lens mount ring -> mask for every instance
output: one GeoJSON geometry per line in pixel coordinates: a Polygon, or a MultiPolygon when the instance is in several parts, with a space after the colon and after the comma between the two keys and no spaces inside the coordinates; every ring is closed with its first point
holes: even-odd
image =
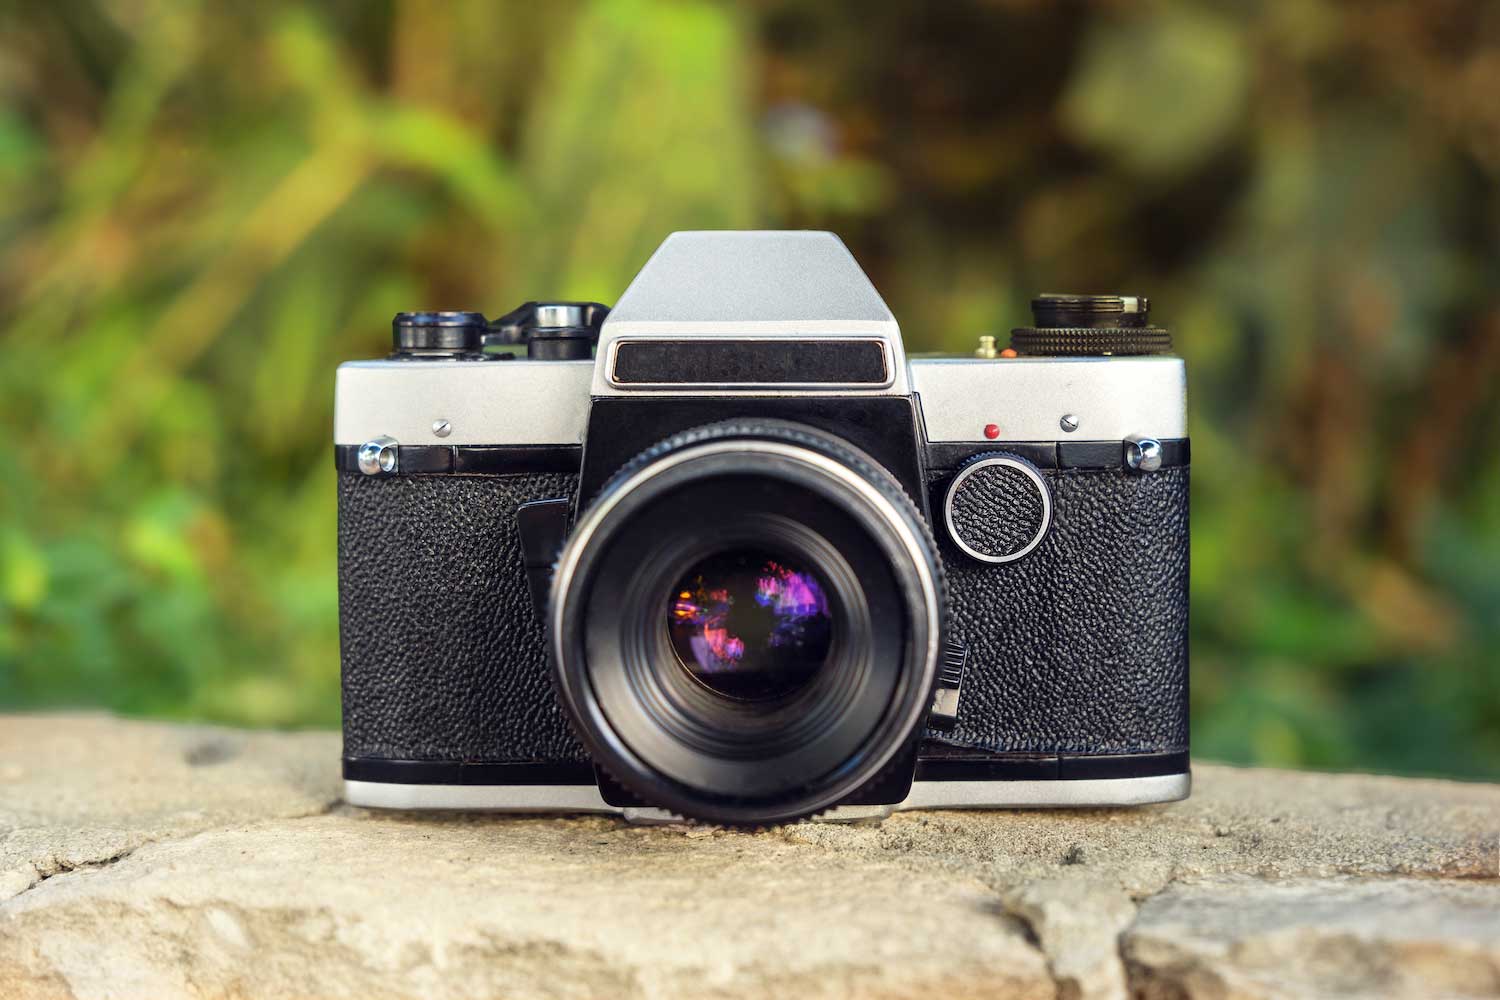
{"type": "MultiPolygon", "coordinates": [[[[557,566],[550,605],[551,651],[561,702],[592,756],[613,777],[648,802],[683,815],[715,822],[753,824],[791,821],[829,808],[879,777],[920,732],[937,678],[946,598],[940,562],[924,520],[893,478],[856,449],[817,431],[778,421],[741,421],[681,433],[628,463],[579,519],[557,566]],[[699,490],[720,489],[719,497],[736,494],[731,486],[784,503],[795,492],[799,514],[838,542],[842,554],[856,561],[853,586],[879,607],[867,617],[872,636],[864,662],[844,665],[851,674],[823,688],[844,693],[838,706],[813,700],[806,707],[831,719],[824,734],[789,725],[803,742],[766,744],[768,757],[756,760],[754,743],[737,763],[730,754],[703,753],[658,724],[673,697],[663,686],[643,683],[640,658],[615,650],[636,620],[595,625],[590,608],[634,601],[636,617],[654,618],[648,598],[596,602],[596,579],[611,574],[610,560],[632,565],[646,550],[630,531],[699,490]],[[642,720],[657,712],[655,728],[642,720]]],[[[798,558],[810,558],[815,545],[796,545],[798,558]]],[[[841,591],[840,602],[855,600],[841,591]]]]}

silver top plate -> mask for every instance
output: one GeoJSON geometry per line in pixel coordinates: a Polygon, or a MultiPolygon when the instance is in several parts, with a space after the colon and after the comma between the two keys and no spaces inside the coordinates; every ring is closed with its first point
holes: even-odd
{"type": "Polygon", "coordinates": [[[1136,434],[1164,439],[1186,437],[1186,381],[1184,361],[1176,357],[1154,357],[985,359],[954,357],[911,358],[911,386],[919,398],[929,441],[982,443],[1122,440],[1136,434]],[[1067,432],[1060,427],[1064,415],[1076,417],[1076,429],[1067,432]],[[994,423],[999,429],[999,438],[988,439],[984,429],[994,423]]]}
{"type": "Polygon", "coordinates": [[[582,442],[587,416],[593,361],[515,361],[382,360],[350,362],[340,365],[336,378],[334,444],[358,445],[385,434],[403,445],[576,445],[582,442]],[[438,436],[432,428],[438,420],[449,422],[448,436],[438,436]]]}
{"type": "MultiPolygon", "coordinates": [[[[1123,440],[1136,434],[1168,439],[1186,436],[1186,381],[1183,360],[1173,357],[1087,359],[978,359],[943,357],[910,359],[910,386],[919,396],[929,441],[1003,444],[1007,441],[1123,440]],[[1067,433],[1059,427],[1064,414],[1077,418],[1077,430],[1067,433]],[[990,423],[1000,427],[998,439],[987,439],[983,429],[990,423]]],[[[386,434],[403,444],[491,445],[580,444],[583,438],[595,365],[589,361],[376,361],[345,362],[336,377],[335,444],[357,445],[386,434]],[[431,429],[437,420],[449,421],[450,434],[440,438],[431,429]]]]}
{"type": "Polygon", "coordinates": [[[666,239],[636,277],[602,327],[596,361],[363,361],[341,365],[336,388],[335,443],[355,445],[386,435],[405,445],[579,444],[585,431],[590,395],[793,395],[811,392],[856,395],[918,395],[930,442],[1117,441],[1142,435],[1165,439],[1186,437],[1186,382],[1183,361],[1174,357],[976,359],[963,357],[906,358],[895,318],[842,242],[833,233],[805,231],[677,232],[666,239]],[[885,384],[786,383],[757,385],[692,382],[619,385],[610,378],[619,344],[631,341],[719,339],[879,342],[890,376],[885,384]],[[445,420],[449,432],[440,438],[432,428],[445,420]],[[1000,429],[996,439],[984,434],[991,423],[1000,429]]]}

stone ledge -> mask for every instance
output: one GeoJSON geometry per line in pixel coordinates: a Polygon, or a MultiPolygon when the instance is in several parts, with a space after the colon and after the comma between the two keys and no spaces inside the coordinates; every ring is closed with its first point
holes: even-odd
{"type": "Polygon", "coordinates": [[[1198,766],[1190,801],[1140,810],[903,813],[877,826],[806,824],[754,835],[696,826],[640,828],[602,817],[561,819],[379,814],[338,803],[338,735],[253,733],[78,716],[0,716],[0,995],[7,998],[232,997],[1071,997],[1500,996],[1500,786],[1198,766]]]}

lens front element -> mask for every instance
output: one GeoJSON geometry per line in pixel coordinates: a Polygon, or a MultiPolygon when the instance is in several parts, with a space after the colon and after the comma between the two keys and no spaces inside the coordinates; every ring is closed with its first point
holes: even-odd
{"type": "Polygon", "coordinates": [[[832,635],[829,601],[823,585],[814,573],[759,550],[740,550],[716,554],[694,565],[675,586],[666,623],[672,645],[685,670],[708,689],[727,698],[744,701],[767,701],[788,697],[806,686],[827,661],[832,635]]]}

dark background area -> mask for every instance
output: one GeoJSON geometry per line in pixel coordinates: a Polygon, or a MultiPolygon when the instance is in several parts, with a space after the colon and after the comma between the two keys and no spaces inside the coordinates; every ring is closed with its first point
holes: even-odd
{"type": "Polygon", "coordinates": [[[504,311],[526,298],[614,299],[664,234],[681,228],[806,227],[838,230],[888,299],[913,350],[964,350],[1023,321],[1033,292],[1063,290],[1148,293],[1188,361],[1194,450],[1193,699],[1195,752],[1230,761],[1500,777],[1500,5],[1450,2],[1056,3],[1033,0],[925,4],[664,2],[223,4],[77,1],[0,9],[0,416],[6,471],[0,483],[0,708],[98,705],[127,713],[279,726],[338,723],[331,403],[336,363],[386,351],[391,313],[421,307],[504,311]]]}

